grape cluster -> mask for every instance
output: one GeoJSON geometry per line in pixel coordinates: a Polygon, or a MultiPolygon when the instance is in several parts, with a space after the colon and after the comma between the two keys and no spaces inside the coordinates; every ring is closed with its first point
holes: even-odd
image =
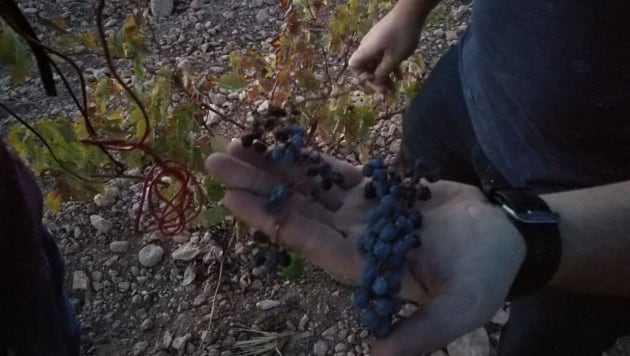
{"type": "MultiPolygon", "coordinates": [[[[310,185],[303,189],[312,200],[317,200],[322,190],[330,190],[335,184],[341,185],[345,179],[342,174],[333,170],[330,164],[324,161],[319,154],[311,151],[306,148],[308,140],[306,130],[295,122],[296,120],[288,115],[284,110],[274,107],[270,107],[269,111],[261,117],[257,117],[253,122],[252,127],[243,132],[241,140],[244,147],[251,147],[254,151],[265,154],[271,162],[287,165],[300,164],[306,166],[306,175],[310,178],[317,178],[317,184],[308,181],[310,185]],[[268,151],[268,145],[272,147],[268,151]]],[[[287,185],[280,185],[273,188],[265,205],[266,210],[272,213],[278,212],[283,204],[289,197],[293,186],[305,182],[294,182],[287,185]]],[[[300,189],[305,187],[300,184],[300,189]]]]}
{"type": "Polygon", "coordinates": [[[363,166],[363,175],[372,179],[364,187],[365,198],[379,201],[377,206],[367,214],[366,219],[368,225],[357,241],[357,247],[364,257],[364,264],[359,286],[354,295],[353,307],[361,312],[364,325],[377,337],[386,336],[391,331],[392,319],[400,304],[396,296],[400,290],[406,254],[412,249],[420,246],[420,237],[414,232],[421,227],[422,216],[418,210],[414,210],[413,206],[416,201],[429,199],[431,194],[428,187],[420,183],[421,177],[433,181],[435,177],[424,172],[424,166],[419,159],[413,168],[407,170],[401,175],[393,167],[388,167],[379,156],[363,166]]]}

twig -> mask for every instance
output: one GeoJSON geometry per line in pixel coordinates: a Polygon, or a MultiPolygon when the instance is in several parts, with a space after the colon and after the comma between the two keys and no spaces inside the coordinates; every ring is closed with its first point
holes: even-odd
{"type": "Polygon", "coordinates": [[[238,127],[243,130],[247,127],[230,118],[225,115],[219,111],[215,109],[210,105],[202,104],[202,109],[205,109],[210,111],[214,113],[219,116],[222,121],[225,121],[230,123],[238,127]]]}
{"type": "MultiPolygon", "coordinates": [[[[216,285],[212,299],[211,310],[205,336],[204,334],[203,336],[196,354],[201,354],[204,345],[207,337],[210,333],[212,327],[212,323],[214,315],[216,309],[216,305],[217,295],[221,285],[225,258],[226,254],[224,253],[221,257],[218,276],[216,285]]],[[[236,235],[237,220],[234,220],[231,229],[231,235],[230,239],[228,243],[228,247],[230,246],[236,235]]]]}
{"type": "Polygon", "coordinates": [[[400,110],[390,111],[392,112],[387,112],[384,114],[376,118],[376,122],[377,121],[387,120],[394,116],[398,114],[401,114],[405,112],[405,109],[398,109],[400,110]]]}

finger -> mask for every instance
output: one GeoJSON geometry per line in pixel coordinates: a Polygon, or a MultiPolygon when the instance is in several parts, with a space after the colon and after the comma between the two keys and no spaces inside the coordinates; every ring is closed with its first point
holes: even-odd
{"type": "Polygon", "coordinates": [[[317,177],[312,178],[307,176],[306,172],[311,164],[303,163],[289,166],[270,161],[264,155],[242,146],[239,142],[233,142],[228,147],[228,153],[232,156],[244,161],[262,171],[266,171],[271,175],[288,184],[295,184],[293,188],[307,196],[311,196],[313,190],[317,190],[316,200],[330,210],[337,210],[348,196],[348,189],[353,188],[363,181],[363,176],[360,170],[353,165],[345,161],[338,160],[326,155],[319,154],[322,160],[330,164],[332,170],[339,173],[344,177],[343,182],[339,185],[335,184],[327,190],[321,188],[321,178],[317,177]]]}
{"type": "Polygon", "coordinates": [[[248,224],[259,229],[271,237],[277,236],[279,243],[305,256],[313,263],[345,279],[357,281],[360,274],[361,260],[356,250],[352,239],[345,238],[331,226],[315,219],[307,217],[294,209],[288,211],[281,221],[262,208],[265,202],[264,198],[245,191],[229,190],[223,200],[224,205],[248,224]]]}
{"type": "Polygon", "coordinates": [[[360,73],[359,73],[356,75],[358,79],[361,84],[364,84],[373,80],[374,78],[374,76],[372,72],[364,71],[360,73]]]}
{"type": "Polygon", "coordinates": [[[380,84],[385,84],[389,78],[389,74],[397,67],[398,63],[394,60],[392,56],[385,53],[383,57],[378,65],[374,71],[374,79],[375,83],[380,84]]]}
{"type": "MultiPolygon", "coordinates": [[[[244,190],[259,196],[263,199],[262,207],[266,206],[267,198],[272,190],[277,186],[282,183],[265,172],[254,168],[246,163],[224,154],[219,153],[212,155],[207,161],[207,167],[209,172],[220,182],[226,185],[231,189],[244,190]]],[[[334,214],[323,208],[320,204],[309,199],[298,193],[291,195],[289,201],[285,202],[277,215],[280,216],[286,215],[283,211],[288,210],[297,209],[307,216],[320,219],[326,223],[335,226],[334,214]]]]}
{"type": "MultiPolygon", "coordinates": [[[[428,353],[440,348],[464,334],[477,328],[492,317],[492,313],[485,312],[486,307],[480,307],[481,301],[473,299],[465,294],[459,295],[444,295],[437,297],[416,311],[411,317],[396,324],[394,330],[387,338],[375,341],[371,348],[371,354],[375,356],[404,356],[417,353],[428,353]]],[[[501,306],[497,304],[496,311],[501,306]]]]}
{"type": "Polygon", "coordinates": [[[360,46],[353,54],[350,58],[348,62],[348,66],[352,73],[356,75],[364,71],[369,72],[373,72],[377,65],[377,62],[373,59],[380,58],[381,55],[375,55],[371,50],[372,54],[365,46],[360,46]]]}
{"type": "Polygon", "coordinates": [[[395,77],[397,80],[401,80],[403,77],[403,73],[400,67],[398,65],[396,68],[395,66],[394,73],[393,71],[395,77]]]}
{"type": "Polygon", "coordinates": [[[371,90],[380,94],[387,94],[393,87],[393,82],[390,86],[388,83],[382,84],[384,83],[377,83],[373,81],[369,81],[365,83],[371,90]]]}
{"type": "MultiPolygon", "coordinates": [[[[309,168],[309,163],[300,163],[289,166],[270,161],[265,156],[243,146],[239,140],[234,140],[227,146],[227,153],[252,165],[262,170],[268,171],[281,176],[296,180],[304,178],[306,170],[309,168]]],[[[320,156],[323,161],[331,165],[332,170],[338,172],[344,176],[344,180],[340,187],[346,189],[351,189],[363,181],[363,176],[360,169],[346,161],[340,160],[322,153],[313,153],[320,156]]]]}

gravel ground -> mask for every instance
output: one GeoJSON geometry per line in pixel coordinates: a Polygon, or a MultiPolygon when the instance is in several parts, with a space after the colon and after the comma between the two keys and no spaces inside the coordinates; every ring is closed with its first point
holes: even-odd
{"type": "MultiPolygon", "coordinates": [[[[140,186],[134,182],[118,179],[109,183],[105,193],[92,201],[64,203],[60,213],[46,213],[46,219],[66,258],[68,292],[77,312],[83,331],[83,355],[238,355],[248,350],[238,347],[248,341],[261,341],[285,355],[325,355],[348,356],[368,354],[368,333],[360,327],[350,307],[351,289],[334,281],[319,269],[307,265],[305,274],[299,280],[287,281],[264,263],[264,257],[271,253],[267,246],[250,243],[250,231],[235,230],[230,219],[208,230],[187,232],[170,239],[155,233],[139,235],[133,231],[134,209],[137,205],[140,186]]],[[[244,48],[267,48],[280,27],[282,13],[275,0],[177,0],[169,16],[153,18],[154,34],[158,44],[147,60],[148,69],[185,61],[198,70],[218,75],[227,71],[230,51],[244,48]]],[[[424,32],[420,49],[428,63],[434,63],[465,29],[472,4],[468,1],[446,0],[435,11],[424,32]]],[[[63,115],[78,116],[67,96],[45,98],[35,76],[16,88],[5,76],[0,76],[0,100],[8,103],[27,118],[63,115]]],[[[20,5],[35,23],[37,15],[47,18],[61,18],[72,28],[87,28],[93,25],[91,2],[64,0],[53,2],[21,0],[20,5]]],[[[501,310],[490,323],[432,355],[494,355],[501,325],[507,321],[509,311],[501,310]]],[[[136,8],[157,13],[168,12],[169,0],[138,1],[108,0],[105,23],[108,30],[120,25],[124,16],[136,8]]],[[[372,151],[392,155],[400,146],[400,116],[379,122],[370,136],[372,151]]],[[[245,108],[237,97],[217,89],[210,97],[228,115],[240,115],[253,108],[245,108]]],[[[90,82],[103,76],[103,62],[87,57],[81,64],[90,82]]],[[[608,355],[630,355],[630,347],[620,342],[608,355]]],[[[408,316],[416,307],[408,303],[400,312],[401,317],[408,316]]],[[[122,76],[131,78],[131,72],[125,71],[122,76]]],[[[345,157],[349,152],[340,151],[338,155],[345,157]]]]}

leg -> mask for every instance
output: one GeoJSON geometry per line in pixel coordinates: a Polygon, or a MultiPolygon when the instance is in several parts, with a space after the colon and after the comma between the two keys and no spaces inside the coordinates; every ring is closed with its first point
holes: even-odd
{"type": "Polygon", "coordinates": [[[509,321],[503,330],[500,339],[499,356],[527,356],[531,355],[544,356],[598,356],[612,346],[617,338],[630,333],[630,303],[627,299],[570,294],[551,290],[545,290],[534,295],[516,300],[511,305],[511,312],[509,321]]]}
{"type": "Polygon", "coordinates": [[[441,179],[457,181],[470,184],[478,185],[479,181],[472,164],[472,153],[477,142],[466,107],[459,75],[458,53],[456,47],[448,51],[434,68],[418,94],[411,102],[403,120],[403,137],[402,154],[406,162],[412,162],[417,158],[422,158],[430,169],[438,169],[441,179]]]}

